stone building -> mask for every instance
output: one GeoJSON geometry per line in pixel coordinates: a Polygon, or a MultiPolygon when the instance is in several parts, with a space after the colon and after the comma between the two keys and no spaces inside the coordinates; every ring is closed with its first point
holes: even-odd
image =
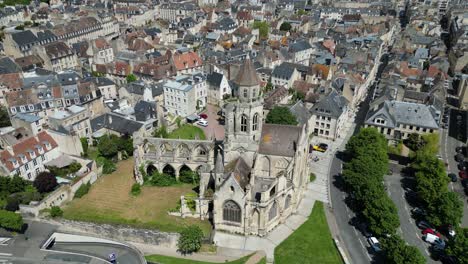
{"type": "Polygon", "coordinates": [[[134,138],[135,150],[135,175],[138,181],[142,183],[142,171],[150,172],[156,170],[172,174],[176,178],[183,169],[196,170],[200,175],[200,190],[197,202],[197,217],[210,217],[213,221],[215,230],[246,235],[264,236],[296,211],[309,180],[309,171],[307,163],[309,140],[307,133],[307,124],[300,126],[263,124],[263,100],[260,87],[260,81],[250,60],[246,59],[235,80],[235,97],[223,107],[226,114],[225,140],[181,140],[156,138],[134,138]]]}

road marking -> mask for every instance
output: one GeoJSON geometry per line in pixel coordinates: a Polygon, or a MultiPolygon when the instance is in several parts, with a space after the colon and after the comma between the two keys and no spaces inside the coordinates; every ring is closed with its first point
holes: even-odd
{"type": "Polygon", "coordinates": [[[355,233],[361,245],[364,249],[364,251],[366,254],[366,256],[370,259],[368,260],[372,260],[372,258],[368,252],[367,248],[364,244],[360,238],[360,236],[357,232],[356,229],[353,228],[353,230],[355,233]]]}
{"type": "Polygon", "coordinates": [[[0,253],[1,256],[12,256],[12,254],[10,253],[0,253]]]}

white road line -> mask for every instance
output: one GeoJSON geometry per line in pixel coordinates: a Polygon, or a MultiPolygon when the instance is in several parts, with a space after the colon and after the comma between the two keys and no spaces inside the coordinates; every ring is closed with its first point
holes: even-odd
{"type": "Polygon", "coordinates": [[[1,256],[12,256],[12,254],[8,253],[0,253],[1,256]]]}

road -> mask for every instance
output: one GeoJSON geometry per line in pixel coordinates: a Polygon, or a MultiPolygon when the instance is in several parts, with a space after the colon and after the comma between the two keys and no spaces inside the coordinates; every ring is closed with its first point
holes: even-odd
{"type": "Polygon", "coordinates": [[[400,226],[398,231],[402,237],[409,245],[416,246],[424,256],[426,259],[426,263],[438,263],[431,259],[429,251],[428,252],[429,245],[422,240],[421,236],[421,232],[416,225],[415,221],[411,216],[411,208],[406,199],[404,189],[407,188],[410,183],[413,179],[404,175],[404,171],[403,173],[404,166],[395,164],[391,164],[390,167],[393,172],[392,175],[387,175],[385,178],[385,184],[387,188],[387,192],[397,208],[400,222],[400,226]]]}
{"type": "MultiPolygon", "coordinates": [[[[449,129],[447,130],[445,129],[441,130],[440,137],[441,146],[439,150],[439,153],[443,160],[448,164],[447,169],[447,173],[454,173],[458,175],[457,163],[454,158],[456,154],[456,147],[465,145],[463,144],[465,143],[457,138],[466,139],[466,134],[459,137],[458,133],[462,132],[467,130],[467,124],[466,115],[463,124],[458,126],[456,119],[457,111],[452,110],[449,120],[449,129]]],[[[467,197],[464,193],[463,188],[460,182],[460,178],[456,183],[451,182],[448,187],[453,191],[459,194],[464,203],[463,207],[464,211],[463,218],[461,223],[462,227],[468,228],[468,202],[467,197]]]]}

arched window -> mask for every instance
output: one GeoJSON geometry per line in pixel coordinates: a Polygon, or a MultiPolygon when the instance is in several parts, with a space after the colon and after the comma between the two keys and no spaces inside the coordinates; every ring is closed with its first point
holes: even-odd
{"type": "Polygon", "coordinates": [[[227,221],[240,223],[241,221],[241,209],[239,205],[233,201],[231,200],[224,202],[223,211],[223,220],[227,221]]]}
{"type": "Polygon", "coordinates": [[[248,91],[249,90],[245,89],[244,88],[243,93],[244,98],[247,98],[248,96],[248,91]]]}
{"type": "Polygon", "coordinates": [[[247,130],[247,117],[246,115],[242,115],[241,118],[241,132],[246,132],[247,130]]]}
{"type": "Polygon", "coordinates": [[[258,113],[254,114],[252,124],[252,130],[255,131],[257,130],[258,126],[258,114],[256,114],[258,113]]]}
{"type": "Polygon", "coordinates": [[[287,195],[286,200],[285,198],[285,203],[284,207],[285,209],[289,208],[291,201],[291,195],[287,195]]]}
{"type": "Polygon", "coordinates": [[[276,200],[271,207],[269,211],[269,221],[273,220],[277,215],[277,205],[276,200]]]}

